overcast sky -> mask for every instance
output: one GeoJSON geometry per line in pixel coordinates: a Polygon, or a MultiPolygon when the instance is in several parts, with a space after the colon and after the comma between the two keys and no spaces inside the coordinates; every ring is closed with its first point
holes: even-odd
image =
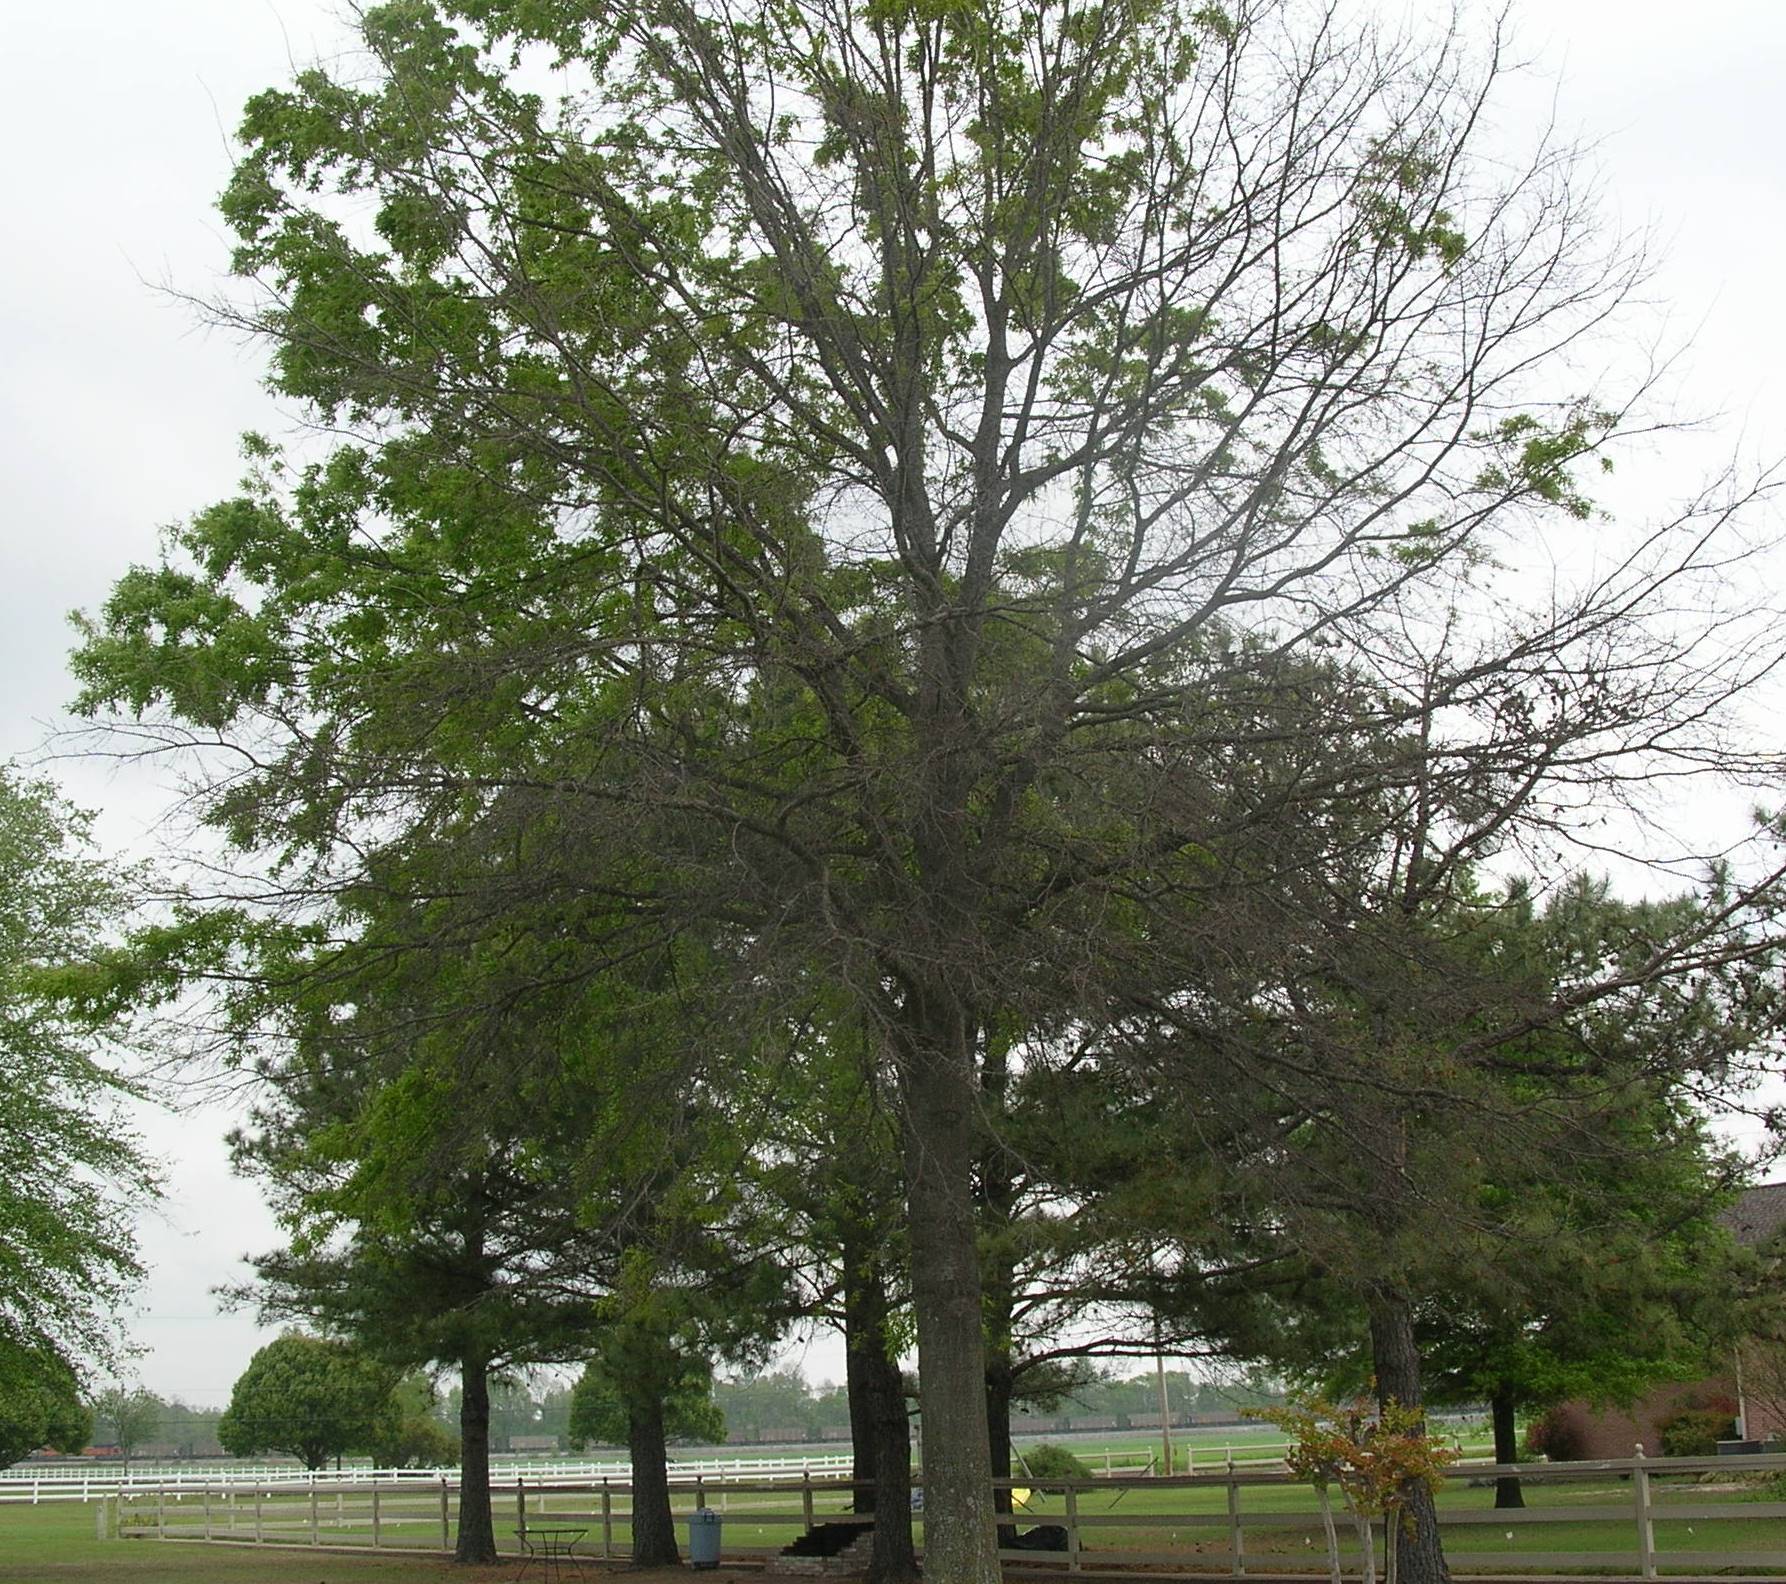
{"type": "MultiPolygon", "coordinates": [[[[162,282],[201,296],[221,282],[228,244],[210,206],[229,170],[228,134],[246,97],[341,44],[340,8],[307,0],[67,0],[12,8],[0,62],[0,322],[0,658],[9,684],[0,721],[0,756],[37,761],[69,698],[67,611],[96,606],[126,564],[153,556],[158,528],[232,489],[242,429],[293,427],[259,389],[260,353],[198,327],[191,311],[156,290],[162,282]]],[[[1687,493],[1705,457],[1738,448],[1760,456],[1786,453],[1786,205],[1781,106],[1786,103],[1786,7],[1773,0],[1704,0],[1689,8],[1647,0],[1551,0],[1527,5],[1517,31],[1539,73],[1507,118],[1509,135],[1555,100],[1561,124],[1596,141],[1611,223],[1654,226],[1666,253],[1653,291],[1683,344],[1681,408],[1722,415],[1715,434],[1647,478],[1687,493]]],[[[196,1403],[220,1404],[261,1338],[248,1317],[218,1317],[209,1289],[241,1275],[238,1257],[275,1241],[253,1188],[230,1179],[220,1138],[229,1118],[209,1112],[150,1124],[151,1141],[170,1159],[170,1193],[163,1213],[142,1228],[152,1274],[133,1325],[145,1384],[196,1403]]],[[[152,781],[60,758],[49,767],[78,802],[102,810],[104,838],[116,846],[144,844],[161,802],[152,781]]],[[[838,1373],[834,1349],[820,1347],[810,1361],[815,1374],[838,1373]]],[[[1460,4],[1487,19],[1499,6],[1460,4]]]]}

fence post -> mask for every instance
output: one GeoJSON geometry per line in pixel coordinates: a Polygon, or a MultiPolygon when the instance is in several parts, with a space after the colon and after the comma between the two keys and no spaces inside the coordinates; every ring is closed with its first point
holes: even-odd
{"type": "Polygon", "coordinates": [[[1065,1487],[1066,1511],[1068,1542],[1068,1571],[1075,1572],[1081,1571],[1080,1546],[1080,1537],[1077,1502],[1077,1487],[1069,1482],[1065,1487]]]}
{"type": "Polygon", "coordinates": [[[319,1498],[317,1488],[313,1477],[309,1488],[310,1524],[310,1543],[315,1546],[320,1544],[319,1525],[319,1498]]]}
{"type": "Polygon", "coordinates": [[[516,1483],[517,1522],[518,1536],[523,1552],[526,1548],[526,1510],[524,1477],[518,1473],[516,1483]]]}
{"type": "Polygon", "coordinates": [[[1228,1473],[1227,1493],[1231,1550],[1232,1554],[1231,1573],[1237,1577],[1245,1574],[1243,1529],[1240,1511],[1240,1485],[1230,1466],[1228,1473]]]}
{"type": "Polygon", "coordinates": [[[814,1502],[809,1469],[802,1469],[803,1515],[805,1528],[810,1531],[814,1526],[814,1502]]]}
{"type": "Polygon", "coordinates": [[[1642,1441],[1636,1444],[1633,1468],[1633,1489],[1641,1576],[1646,1580],[1657,1578],[1653,1520],[1648,1473],[1644,1465],[1645,1455],[1642,1441]]]}
{"type": "Polygon", "coordinates": [[[704,1491],[704,1477],[699,1471],[694,1475],[695,1495],[695,1505],[698,1510],[706,1507],[706,1499],[704,1491]]]}
{"type": "Polygon", "coordinates": [[[441,1477],[440,1492],[441,1544],[442,1551],[451,1550],[448,1479],[444,1472],[441,1477]]]}
{"type": "Polygon", "coordinates": [[[607,1476],[603,1476],[601,1498],[602,1544],[602,1554],[604,1559],[611,1558],[612,1540],[612,1512],[610,1482],[607,1476]]]}
{"type": "Polygon", "coordinates": [[[261,1485],[257,1483],[254,1492],[254,1532],[256,1544],[263,1543],[264,1537],[263,1530],[262,1509],[263,1489],[261,1485]]]}
{"type": "Polygon", "coordinates": [[[379,1486],[375,1476],[371,1483],[371,1515],[372,1543],[375,1550],[381,1548],[381,1511],[379,1486]]]}
{"type": "Polygon", "coordinates": [[[201,1491],[204,1531],[204,1536],[207,1541],[213,1538],[212,1518],[211,1491],[208,1483],[201,1491]]]}
{"type": "Polygon", "coordinates": [[[159,1538],[165,1540],[166,1536],[166,1486],[164,1482],[158,1488],[157,1533],[159,1538]]]}

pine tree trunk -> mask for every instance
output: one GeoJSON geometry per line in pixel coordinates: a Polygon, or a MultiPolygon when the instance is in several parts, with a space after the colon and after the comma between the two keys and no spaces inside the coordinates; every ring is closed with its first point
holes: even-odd
{"type": "MultiPolygon", "coordinates": [[[[1490,1398],[1496,1463],[1511,1464],[1518,1462],[1518,1447],[1515,1416],[1516,1404],[1512,1390],[1503,1383],[1490,1398]]],[[[1519,1476],[1498,1476],[1496,1482],[1495,1508],[1500,1509],[1525,1507],[1519,1476]]]]}
{"type": "Polygon", "coordinates": [[[899,1368],[891,1353],[888,1324],[891,1307],[883,1264],[871,1226],[847,1230],[843,1241],[846,1377],[852,1436],[853,1511],[876,1516],[867,1584],[912,1584],[918,1577],[910,1505],[911,1483],[909,1423],[899,1368]]]}
{"type": "MultiPolygon", "coordinates": [[[[1417,1410],[1423,1403],[1420,1363],[1414,1335],[1412,1310],[1404,1295],[1392,1290],[1378,1289],[1369,1299],[1372,1356],[1380,1404],[1392,1401],[1417,1410]]],[[[1408,1493],[1398,1551],[1398,1568],[1401,1584],[1448,1584],[1449,1574],[1442,1550],[1432,1493],[1417,1481],[1408,1493]]]]}
{"type": "MultiPolygon", "coordinates": [[[[1012,1376],[1008,1354],[994,1350],[989,1352],[986,1380],[986,1405],[989,1453],[995,1478],[1008,1473],[1013,1467],[1012,1442],[1010,1423],[1012,1396],[1012,1376]]],[[[993,1510],[1000,1515],[1011,1515],[1015,1509],[1011,1489],[994,1486],[992,1496],[993,1510]]],[[[1017,1531],[1015,1523],[1001,1523],[998,1527],[998,1545],[1007,1548],[1014,1545],[1017,1531]]]]}
{"type": "Polygon", "coordinates": [[[976,1098],[965,1021],[956,1005],[918,1007],[901,1069],[909,1237],[919,1349],[925,1507],[925,1577],[935,1584],[1001,1584],[990,1499],[992,1470],[987,1434],[980,1276],[971,1184],[976,1098]]]}
{"type": "Polygon", "coordinates": [[[864,1288],[868,1278],[857,1262],[868,1257],[866,1251],[847,1234],[843,1241],[843,1328],[845,1343],[845,1381],[851,1440],[851,1512],[858,1514],[872,1514],[877,1508],[874,1379],[871,1353],[873,1325],[864,1288]]]}
{"type": "Polygon", "coordinates": [[[488,1361],[480,1354],[468,1353],[460,1359],[462,1386],[460,1411],[461,1459],[458,1529],[454,1558],[457,1563],[485,1565],[497,1562],[490,1488],[490,1404],[488,1384],[488,1361]]]}
{"type": "Polygon", "coordinates": [[[920,1577],[914,1541],[911,1505],[912,1479],[910,1429],[903,1386],[896,1362],[886,1358],[876,1388],[875,1447],[875,1476],[876,1524],[866,1584],[911,1584],[920,1577]]]}
{"type": "Polygon", "coordinates": [[[680,1566],[680,1559],[668,1486],[666,1437],[661,1397],[643,1397],[628,1404],[628,1437],[632,1490],[632,1563],[639,1567],[680,1566]]]}

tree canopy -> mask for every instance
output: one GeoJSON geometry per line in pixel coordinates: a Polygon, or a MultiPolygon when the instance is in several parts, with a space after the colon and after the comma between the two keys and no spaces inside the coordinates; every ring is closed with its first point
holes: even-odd
{"type": "MultiPolygon", "coordinates": [[[[1251,1101],[1297,1071],[1289,1124],[1317,1115],[1311,1170],[1337,1114],[1315,1082],[1336,1053],[1353,1097],[1402,1093],[1404,1102],[1350,1113],[1369,1160],[1444,1144],[1413,1131],[1445,979],[1433,933],[1477,862],[1519,840],[1546,841],[1656,775],[1755,766],[1722,729],[1730,704],[1772,665],[1761,611],[1732,590],[1699,600],[1740,555],[1725,532],[1762,488],[1728,479],[1629,534],[1597,521],[1589,483],[1641,413],[1641,392],[1586,389],[1573,363],[1641,275],[1641,261],[1596,244],[1569,158],[1548,147],[1514,163],[1480,149],[1499,41],[1403,36],[1291,0],[1232,8],[876,5],[399,0],[361,15],[364,60],[256,97],[223,209],[248,289],[216,312],[268,344],[274,385],[335,439],[310,458],[252,439],[246,488],[173,532],[161,564],[127,572],[85,634],[83,707],[148,715],[177,747],[223,738],[245,754],[203,803],[218,829],[278,874],[251,901],[359,933],[368,897],[428,898],[429,939],[518,967],[501,1004],[615,983],[650,962],[660,1003],[745,1037],[699,1044],[712,1085],[822,993],[858,1030],[896,1111],[926,1445],[928,1565],[955,1584],[995,1580],[979,1174],[990,1162],[981,1099],[1014,1040],[1072,1063],[1084,1039],[1198,1055],[1186,1094],[1251,1101]],[[1563,541],[1591,551],[1536,588],[1523,567],[1563,541]]],[[[1484,995],[1476,1038],[1559,1018],[1589,995],[1484,995]]],[[[1637,985],[1719,953],[1689,929],[1620,973],[1637,985]]],[[[1410,1212],[1377,1238],[1334,1226],[1399,1271],[1423,1235],[1410,1212]]],[[[436,980],[444,1019],[487,1004],[477,974],[436,980]]],[[[535,1072],[567,1052],[511,1046],[504,1059],[535,1072]]],[[[1407,1293],[1377,1291],[1405,1342],[1407,1293]]]]}
{"type": "Polygon", "coordinates": [[[155,1192],[155,1172],[134,1135],[125,1104],[134,1091],[120,1065],[130,1032],[129,1003],[119,992],[112,961],[141,877],[101,858],[90,845],[87,817],[65,803],[50,786],[0,766],[0,1379],[13,1425],[55,1425],[64,1438],[78,1419],[56,1418],[88,1370],[118,1358],[112,1314],[140,1272],[132,1223],[135,1210],[155,1192]]]}
{"type": "Polygon", "coordinates": [[[79,1382],[73,1370],[56,1354],[23,1355],[15,1344],[0,1339],[0,1467],[4,1467],[43,1447],[76,1454],[86,1446],[94,1429],[93,1413],[81,1400],[79,1382]]]}
{"type": "Polygon", "coordinates": [[[218,1440],[236,1457],[278,1451],[298,1457],[307,1469],[321,1469],[329,1459],[372,1448],[387,1415],[394,1377],[347,1343],[290,1333],[259,1349],[232,1389],[230,1403],[218,1425],[218,1440]]]}

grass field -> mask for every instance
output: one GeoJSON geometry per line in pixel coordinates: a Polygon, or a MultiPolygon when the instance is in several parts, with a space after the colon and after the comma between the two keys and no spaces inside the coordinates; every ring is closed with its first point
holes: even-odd
{"type": "MultiPolygon", "coordinates": [[[[254,1548],[252,1504],[212,1501],[209,1515],[214,1535],[234,1533],[244,1544],[210,1546],[96,1538],[97,1505],[0,1506],[0,1583],[169,1584],[186,1578],[240,1584],[263,1580],[311,1584],[408,1584],[452,1578],[470,1584],[514,1575],[513,1561],[488,1570],[459,1570],[440,1558],[439,1494],[413,1489],[381,1498],[383,1555],[359,1555],[344,1547],[371,1543],[370,1502],[364,1490],[318,1496],[316,1546],[309,1545],[311,1510],[307,1494],[263,1499],[262,1532],[274,1543],[254,1548]]],[[[1476,1555],[1460,1572],[1553,1572],[1540,1558],[1559,1551],[1592,1553],[1602,1571],[1631,1572],[1636,1540],[1632,1486],[1618,1479],[1559,1476],[1526,1481],[1527,1512],[1578,1512],[1580,1521],[1541,1524],[1528,1515],[1495,1513],[1492,1488],[1450,1480],[1439,1498],[1448,1553],[1476,1555]]],[[[1226,1554],[1231,1540],[1226,1489],[1220,1484],[1094,1489],[1076,1497],[1086,1561],[1114,1550],[1171,1553],[1193,1564],[1198,1553],[1226,1554]]],[[[1652,1484],[1658,1562],[1666,1573],[1763,1572],[1740,1554],[1786,1549],[1786,1520],[1763,1507],[1751,1518],[1741,1491],[1657,1478],[1652,1484]],[[1729,1553],[1728,1568],[1713,1558],[1671,1564],[1671,1552],[1729,1553]]],[[[1254,1571],[1321,1566],[1323,1541],[1310,1493],[1304,1487],[1248,1483],[1241,1490],[1244,1549],[1254,1571]]],[[[724,1515],[726,1550],[778,1547],[803,1528],[800,1491],[741,1493],[710,1488],[709,1500],[724,1515]]],[[[599,1495],[586,1491],[528,1491],[529,1522],[571,1522],[587,1527],[590,1550],[600,1546],[599,1495]]],[[[1060,1521],[1066,1506],[1063,1496],[1034,1493],[1018,1516],[1022,1524],[1060,1521]]],[[[203,1534],[204,1505],[191,1496],[166,1508],[171,1531],[203,1534]]],[[[499,1543],[511,1548],[516,1517],[512,1493],[499,1493],[495,1510],[499,1543]]],[[[616,1498],[611,1529],[614,1555],[623,1558],[630,1539],[621,1498],[616,1498]]],[[[814,1512],[820,1519],[845,1509],[841,1491],[814,1490],[814,1512]]],[[[135,1507],[134,1522],[153,1524],[159,1515],[154,1503],[135,1507]]],[[[1341,1516],[1341,1547],[1353,1556],[1356,1542],[1341,1516]]],[[[677,1493],[679,1514],[693,1506],[688,1493],[677,1493]]],[[[1210,1566],[1226,1571],[1225,1559],[1210,1555],[1210,1566]]],[[[1593,1560],[1568,1571],[1595,1571],[1593,1560]]]]}
{"type": "Polygon", "coordinates": [[[361,1556],[338,1552],[288,1551],[266,1548],[250,1552],[235,1547],[104,1541],[95,1538],[95,1506],[61,1502],[36,1507],[15,1505],[0,1506],[0,1580],[5,1584],[182,1584],[188,1580],[224,1584],[443,1584],[448,1580],[485,1584],[514,1576],[514,1562],[487,1569],[458,1569],[440,1557],[361,1556]]]}

